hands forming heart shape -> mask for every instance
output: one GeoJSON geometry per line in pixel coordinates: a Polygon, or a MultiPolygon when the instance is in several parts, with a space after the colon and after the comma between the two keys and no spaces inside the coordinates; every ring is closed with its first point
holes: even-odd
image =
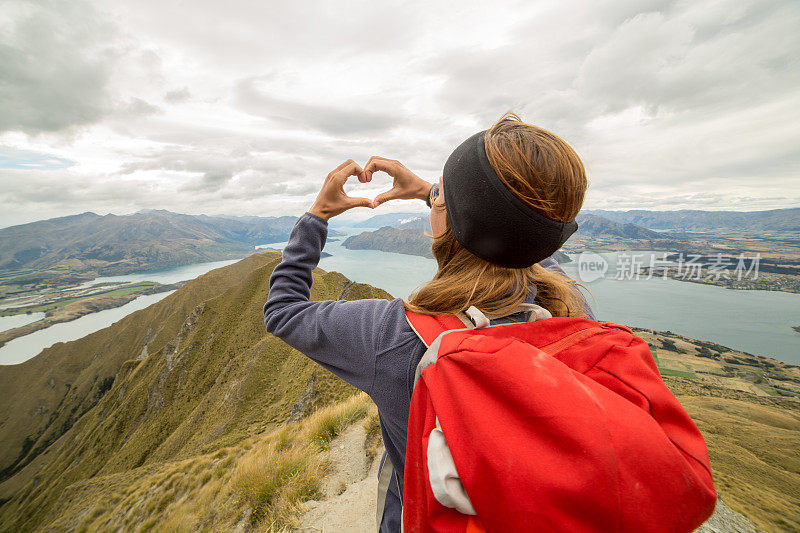
{"type": "Polygon", "coordinates": [[[316,200],[309,211],[327,220],[353,207],[368,207],[373,209],[386,201],[397,199],[417,199],[426,200],[432,184],[417,176],[398,161],[377,156],[373,156],[363,168],[351,159],[347,160],[329,174],[326,178],[316,200]],[[350,176],[357,176],[361,183],[370,182],[374,173],[380,171],[385,172],[393,178],[393,185],[391,189],[381,193],[372,200],[365,198],[350,197],[344,191],[343,187],[350,176]]]}

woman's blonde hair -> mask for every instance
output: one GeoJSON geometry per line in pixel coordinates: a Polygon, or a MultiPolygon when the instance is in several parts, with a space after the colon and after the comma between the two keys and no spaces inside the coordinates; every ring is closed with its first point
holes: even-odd
{"type": "MultiPolygon", "coordinates": [[[[450,225],[446,220],[444,233],[436,236],[424,234],[433,239],[432,252],[440,268],[433,279],[417,288],[404,303],[406,309],[430,315],[452,314],[475,306],[491,318],[507,314],[526,299],[530,287],[537,287],[535,303],[549,310],[553,316],[587,316],[582,297],[577,289],[578,283],[564,275],[536,264],[525,268],[507,268],[490,263],[476,256],[461,246],[453,235],[450,225]]],[[[572,221],[581,209],[587,185],[584,167],[578,155],[565,141],[547,130],[523,122],[516,114],[506,113],[486,132],[484,142],[489,161],[504,184],[522,200],[544,216],[563,222],[572,221]]]]}

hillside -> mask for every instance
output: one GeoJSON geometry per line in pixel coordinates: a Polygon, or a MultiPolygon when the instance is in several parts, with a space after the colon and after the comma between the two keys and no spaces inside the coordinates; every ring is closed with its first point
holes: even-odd
{"type": "Polygon", "coordinates": [[[139,271],[240,257],[251,251],[254,245],[287,240],[297,217],[215,217],[203,215],[186,215],[160,210],[149,210],[121,216],[111,214],[100,216],[90,212],[46,220],[0,229],[0,271],[11,271],[20,273],[19,281],[36,275],[28,271],[48,271],[66,275],[89,273],[96,275],[119,275],[139,271]]]}
{"type": "Polygon", "coordinates": [[[432,258],[431,245],[431,239],[425,235],[426,231],[430,235],[430,225],[428,220],[424,218],[419,218],[403,223],[396,227],[386,226],[374,231],[367,231],[349,237],[341,244],[347,249],[371,249],[432,258]]]}
{"type": "MultiPolygon", "coordinates": [[[[2,480],[0,484],[0,531],[31,530],[45,525],[44,521],[65,487],[108,476],[119,475],[201,455],[240,443],[244,439],[276,428],[291,417],[300,418],[305,412],[350,395],[355,391],[264,330],[262,310],[272,269],[280,260],[280,254],[273,252],[252,255],[237,263],[201,276],[153,306],[129,315],[112,326],[74,342],[57,344],[23,364],[0,367],[0,387],[4,392],[0,428],[2,480]]],[[[312,292],[313,299],[391,298],[386,292],[365,285],[349,283],[340,273],[315,270],[312,292]]]]}
{"type": "Polygon", "coordinates": [[[601,216],[583,213],[576,218],[579,226],[576,236],[583,237],[615,237],[623,239],[658,239],[672,237],[669,235],[653,231],[632,223],[620,223],[601,216]]]}

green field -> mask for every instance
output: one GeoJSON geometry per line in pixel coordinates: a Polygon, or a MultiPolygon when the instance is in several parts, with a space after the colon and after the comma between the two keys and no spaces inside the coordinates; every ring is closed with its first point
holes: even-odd
{"type": "Polygon", "coordinates": [[[37,312],[48,312],[71,303],[98,297],[109,297],[122,296],[136,293],[151,289],[159,285],[157,282],[142,282],[111,289],[95,292],[82,296],[65,298],[39,305],[28,306],[8,309],[0,311],[0,316],[9,316],[37,312]]]}

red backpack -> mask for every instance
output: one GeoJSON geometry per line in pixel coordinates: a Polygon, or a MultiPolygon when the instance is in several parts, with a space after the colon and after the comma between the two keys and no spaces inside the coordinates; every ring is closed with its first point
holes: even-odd
{"type": "Polygon", "coordinates": [[[547,315],[536,321],[489,326],[487,318],[473,307],[467,312],[476,322],[475,327],[463,315],[432,316],[406,311],[408,322],[429,348],[419,365],[410,408],[404,476],[403,527],[405,532],[517,532],[521,531],[572,532],[690,532],[710,517],[717,501],[706,444],[696,425],[662,380],[646,342],[623,325],[580,318],[550,317],[547,311],[532,304],[523,304],[528,311],[542,311],[547,315]]]}

